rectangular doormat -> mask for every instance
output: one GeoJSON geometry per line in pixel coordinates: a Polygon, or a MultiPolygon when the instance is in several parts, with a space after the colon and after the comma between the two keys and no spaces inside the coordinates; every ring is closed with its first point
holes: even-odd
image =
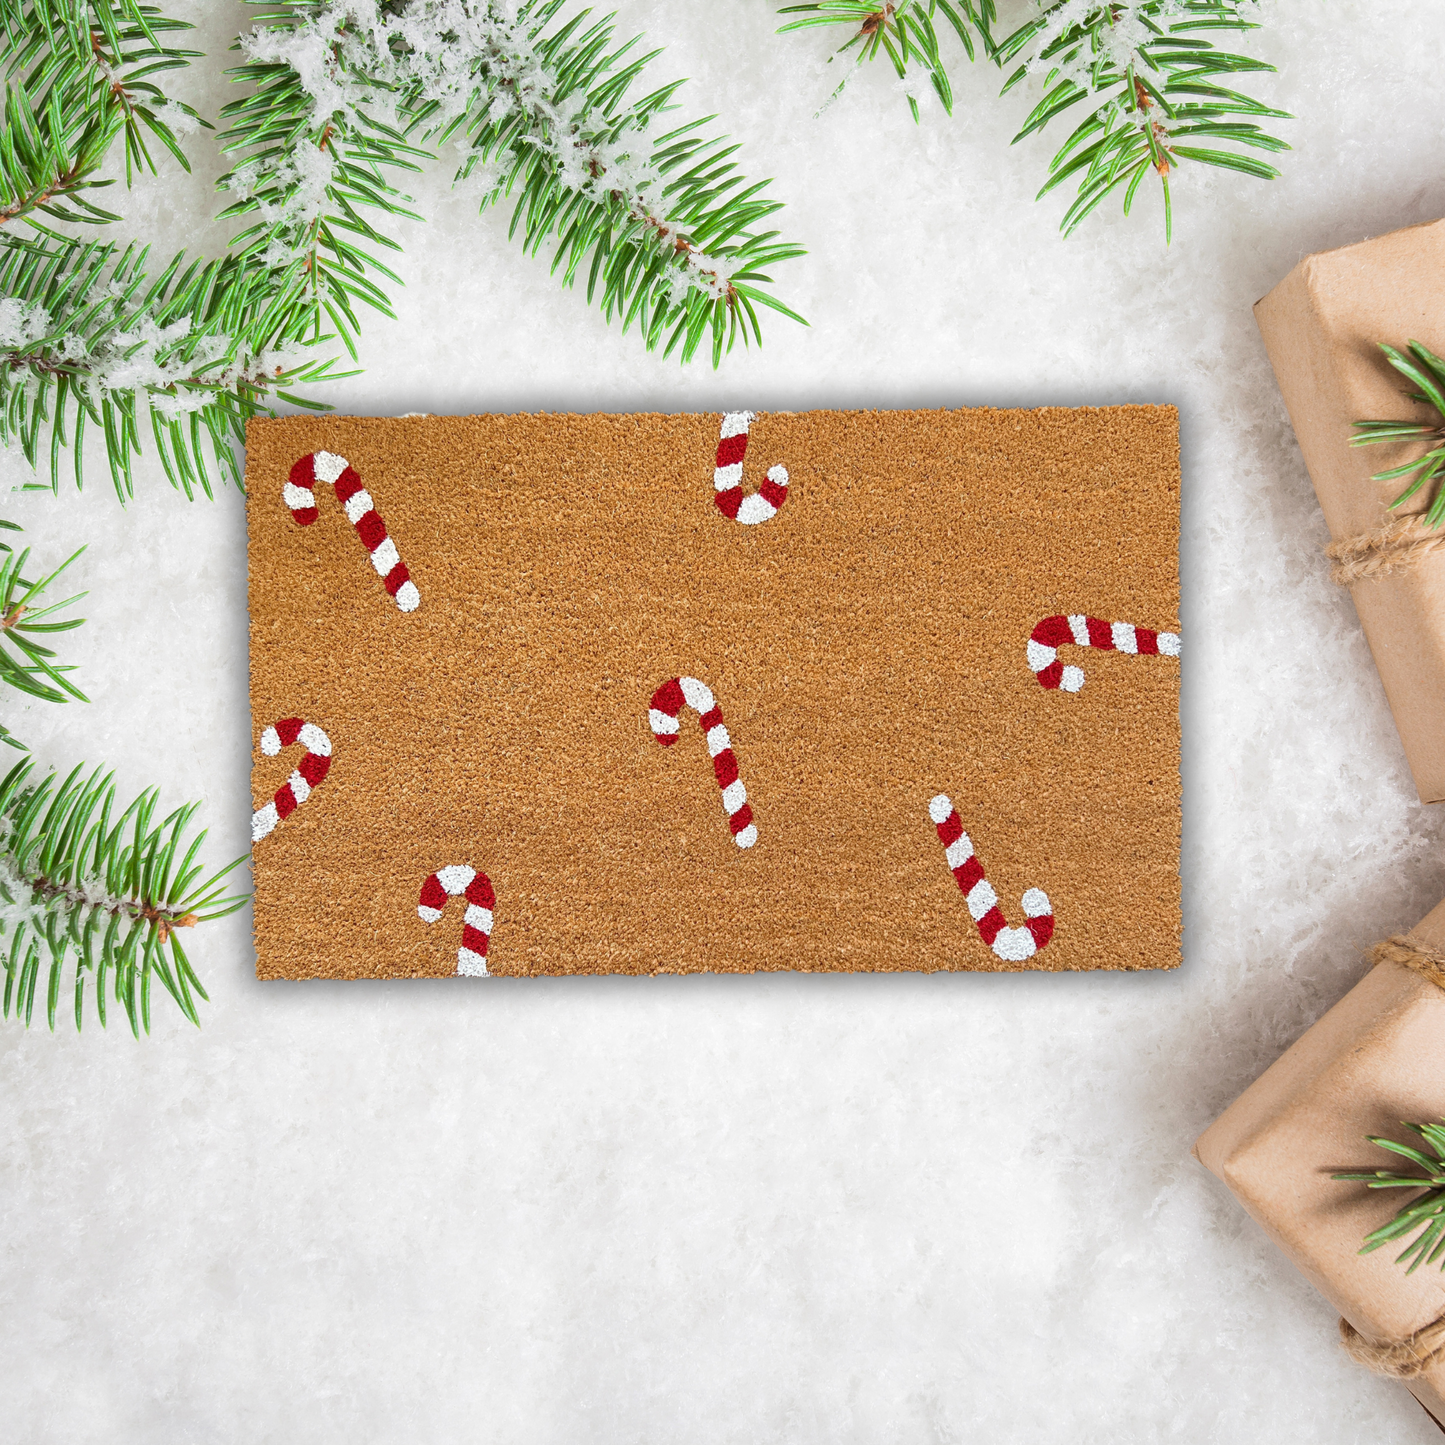
{"type": "Polygon", "coordinates": [[[1173,968],[1179,962],[1178,429],[1173,407],[1092,409],[278,419],[249,424],[248,458],[256,969],[263,978],[690,972],[1173,968]]]}

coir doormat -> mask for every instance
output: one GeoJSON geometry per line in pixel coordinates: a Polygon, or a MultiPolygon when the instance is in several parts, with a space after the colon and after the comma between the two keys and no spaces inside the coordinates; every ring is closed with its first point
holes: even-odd
{"type": "Polygon", "coordinates": [[[279,419],[252,422],[247,433],[257,974],[269,978],[727,971],[1168,968],[1179,963],[1178,448],[1172,407],[1091,409],[279,419]]]}

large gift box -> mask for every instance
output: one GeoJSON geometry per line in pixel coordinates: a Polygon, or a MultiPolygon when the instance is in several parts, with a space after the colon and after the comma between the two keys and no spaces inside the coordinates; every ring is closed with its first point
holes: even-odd
{"type": "Polygon", "coordinates": [[[1428,1123],[1445,1118],[1445,906],[1443,902],[1411,932],[1376,946],[1376,964],[1364,979],[1281,1056],[1196,1142],[1195,1155],[1222,1181],[1342,1316],[1341,1333],[1355,1358],[1380,1372],[1401,1379],[1438,1422],[1445,1417],[1445,1272],[1427,1263],[1411,1274],[1396,1260],[1405,1242],[1361,1254],[1362,1241],[1414,1194],[1333,1179],[1337,1172],[1386,1168],[1404,1162],[1366,1142],[1371,1135],[1419,1145],[1401,1122],[1428,1123]]]}
{"type": "Polygon", "coordinates": [[[1357,420],[1435,420],[1433,409],[1408,399],[1408,384],[1378,348],[1383,342],[1403,350],[1411,339],[1445,355],[1445,221],[1436,221],[1302,260],[1254,311],[1332,537],[1337,579],[1348,582],[1380,673],[1421,798],[1428,803],[1445,799],[1445,527],[1428,532],[1414,518],[1429,506],[1430,488],[1424,488],[1399,510],[1388,507],[1404,487],[1400,480],[1371,481],[1372,475],[1424,453],[1419,441],[1350,447],[1357,420]]]}

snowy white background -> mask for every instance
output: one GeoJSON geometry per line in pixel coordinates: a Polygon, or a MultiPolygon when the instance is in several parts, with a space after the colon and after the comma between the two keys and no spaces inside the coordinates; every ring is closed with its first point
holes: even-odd
{"type": "MultiPolygon", "coordinates": [[[[780,224],[811,253],[775,274],[812,329],[772,323],[763,351],[685,370],[648,356],[506,241],[504,215],[475,216],[438,167],[415,188],[427,224],[406,224],[397,323],[365,322],[363,374],[329,398],[356,413],[1176,403],[1183,413],[1186,963],[1172,975],[757,977],[262,985],[253,980],[248,911],[194,940],[212,1002],[197,1033],[162,1000],[152,1038],[0,1027],[0,1311],[4,1436],[17,1442],[298,1441],[1423,1441],[1437,1437],[1406,1392],[1352,1368],[1335,1345],[1333,1314],[1187,1152],[1198,1131],[1360,975],[1365,945],[1416,920],[1445,893],[1445,809],[1419,806],[1352,605],[1325,578],[1324,529],[1249,309],[1301,256],[1445,213],[1438,75],[1445,9],[1401,0],[1276,0],[1259,47],[1280,69],[1257,88],[1296,115],[1278,183],[1187,174],[1178,187],[1174,248],[1165,250],[1154,197],[1127,223],[1111,206],[1069,243],[1055,233],[1062,201],[1032,202],[1055,137],[1008,147],[1028,103],[983,66],[959,69],[957,118],[931,110],[918,128],[880,66],[814,120],[836,77],[825,38],[777,37],[766,0],[626,0],[621,23],[668,47],[653,76],[689,75],[688,114],[716,110],[788,206],[780,224]]],[[[89,543],[76,572],[91,621],[65,645],[92,703],[6,709],[44,763],[109,759],[127,791],[163,780],[166,803],[204,796],[214,860],[245,852],[250,804],[243,504],[237,493],[188,505],[146,459],[135,503],[122,510],[98,468],[87,492],[6,501],[43,557],[89,543]]],[[[198,143],[193,178],[168,167],[129,200],[130,228],[158,246],[218,248],[215,152],[198,143]]],[[[175,86],[215,116],[240,6],[191,0],[208,60],[175,86]]],[[[23,460],[5,456],[4,483],[25,481],[23,460]]]]}

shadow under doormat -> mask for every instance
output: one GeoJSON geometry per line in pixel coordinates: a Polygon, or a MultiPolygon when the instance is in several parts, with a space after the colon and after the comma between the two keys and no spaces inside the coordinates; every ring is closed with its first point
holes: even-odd
{"type": "Polygon", "coordinates": [[[247,443],[257,972],[264,978],[683,972],[1167,968],[1179,963],[1178,425],[1171,406],[1089,409],[277,419],[250,422],[247,443]]]}

